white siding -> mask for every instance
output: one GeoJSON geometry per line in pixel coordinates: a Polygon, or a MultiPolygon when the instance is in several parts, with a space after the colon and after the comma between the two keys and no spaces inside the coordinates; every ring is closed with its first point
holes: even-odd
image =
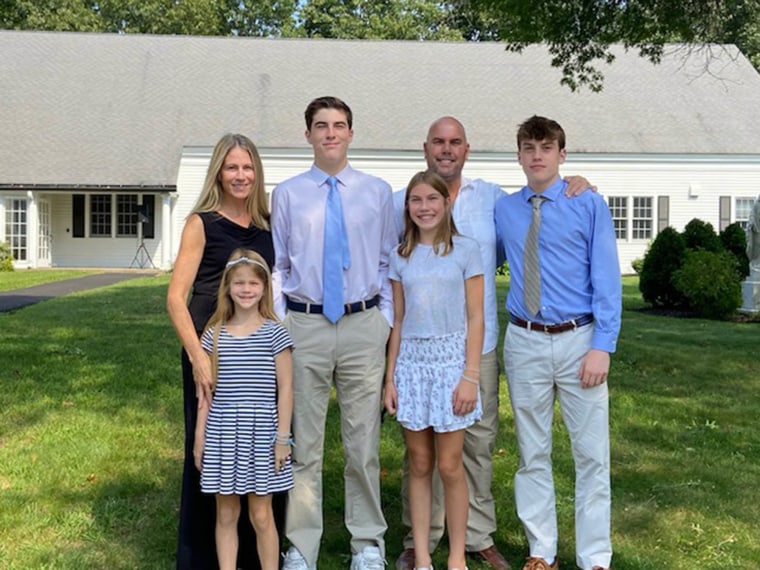
{"type": "MultiPolygon", "coordinates": [[[[736,197],[754,198],[760,191],[760,156],[650,156],[577,154],[569,157],[562,169],[562,175],[580,174],[587,178],[605,196],[627,196],[629,212],[634,197],[651,197],[653,209],[653,236],[657,230],[657,196],[669,196],[670,215],[669,224],[679,231],[694,217],[710,222],[719,231],[719,196],[732,196],[731,222],[735,220],[733,204],[736,197]]],[[[194,204],[201,189],[212,151],[212,147],[187,147],[181,160],[177,186],[177,199],[173,212],[172,257],[176,256],[184,220],[194,204]]],[[[387,180],[395,190],[404,187],[414,173],[425,168],[425,163],[421,152],[354,151],[349,154],[352,166],[387,180]]],[[[498,183],[507,191],[518,190],[524,183],[524,174],[513,153],[471,153],[464,174],[472,178],[481,178],[498,183]]],[[[311,149],[261,149],[267,193],[280,182],[309,168],[312,162],[311,149]]],[[[628,238],[618,240],[621,273],[632,273],[631,261],[643,256],[650,240],[628,238]]]]}

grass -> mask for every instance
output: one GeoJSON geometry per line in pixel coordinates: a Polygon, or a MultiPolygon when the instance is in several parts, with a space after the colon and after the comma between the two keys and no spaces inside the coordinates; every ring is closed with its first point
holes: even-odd
{"type": "MultiPolygon", "coordinates": [[[[68,296],[0,315],[0,567],[6,569],[173,568],[180,479],[183,429],[178,344],[164,310],[167,276],[139,278],[110,287],[68,296]]],[[[626,278],[624,289],[625,314],[618,352],[614,355],[610,382],[614,561],[616,570],[756,568],[760,553],[756,538],[760,509],[760,435],[755,422],[760,391],[759,324],[658,317],[642,313],[635,278],[626,278]]],[[[527,550],[523,532],[514,512],[512,477],[517,465],[512,418],[505,386],[502,382],[500,431],[494,463],[494,489],[498,519],[497,544],[517,569],[527,550]]],[[[332,401],[327,431],[325,473],[325,530],[319,567],[328,570],[348,567],[348,534],[343,526],[343,463],[336,404],[332,401]]],[[[389,527],[386,537],[389,563],[393,564],[406,530],[400,524],[400,472],[403,444],[395,420],[386,418],[382,429],[381,450],[383,504],[389,527]]],[[[557,415],[554,460],[560,534],[559,555],[562,568],[574,568],[572,465],[566,433],[557,415]]],[[[436,566],[445,569],[445,544],[434,555],[436,566]]],[[[502,298],[508,284],[501,279],[498,285],[502,298]]]]}
{"type": "Polygon", "coordinates": [[[36,270],[26,270],[20,269],[12,272],[0,272],[0,292],[39,285],[89,275],[101,272],[94,270],[66,270],[62,269],[36,270]]]}

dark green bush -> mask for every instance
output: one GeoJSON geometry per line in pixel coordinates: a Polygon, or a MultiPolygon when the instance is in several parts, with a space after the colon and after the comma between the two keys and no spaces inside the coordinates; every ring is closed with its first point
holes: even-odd
{"type": "Polygon", "coordinates": [[[690,250],[704,250],[717,253],[724,250],[723,244],[710,223],[694,218],[686,225],[682,234],[686,248],[690,250]]]}
{"type": "Polygon", "coordinates": [[[671,227],[667,227],[659,233],[653,242],[644,258],[640,272],[639,286],[643,299],[652,305],[666,307],[676,307],[685,304],[685,299],[681,292],[676,289],[671,281],[671,275],[683,265],[686,253],[686,247],[682,235],[671,227]]]}
{"type": "Polygon", "coordinates": [[[747,244],[745,231],[737,221],[727,226],[720,234],[720,238],[725,250],[732,254],[736,259],[737,268],[742,279],[748,276],[750,272],[749,267],[749,262],[746,251],[747,244]]]}
{"type": "Polygon", "coordinates": [[[14,271],[13,262],[13,258],[9,244],[5,242],[0,242],[0,272],[7,271],[14,271]]]}
{"type": "Polygon", "coordinates": [[[704,250],[687,251],[685,262],[682,267],[673,273],[673,283],[686,299],[690,308],[698,314],[707,318],[716,319],[724,318],[735,312],[741,304],[742,300],[740,279],[736,271],[735,258],[727,252],[716,253],[704,250]]]}

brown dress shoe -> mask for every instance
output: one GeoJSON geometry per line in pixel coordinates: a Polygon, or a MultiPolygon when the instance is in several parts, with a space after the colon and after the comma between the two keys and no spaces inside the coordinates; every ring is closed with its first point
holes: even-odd
{"type": "Polygon", "coordinates": [[[415,566],[415,550],[412,548],[404,549],[397,559],[395,565],[396,570],[414,570],[415,566]]]}
{"type": "Polygon", "coordinates": [[[556,557],[551,565],[546,562],[543,558],[539,557],[529,557],[523,567],[523,570],[558,570],[558,560],[556,557]]]}
{"type": "Polygon", "coordinates": [[[510,570],[510,565],[504,557],[498,550],[495,545],[493,545],[483,550],[468,552],[467,555],[471,558],[485,563],[491,568],[495,570],[510,570]]]}

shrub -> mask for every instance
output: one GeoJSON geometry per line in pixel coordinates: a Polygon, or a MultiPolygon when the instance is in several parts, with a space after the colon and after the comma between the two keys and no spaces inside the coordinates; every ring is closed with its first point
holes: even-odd
{"type": "Polygon", "coordinates": [[[5,242],[0,242],[0,272],[7,271],[14,271],[13,262],[13,258],[9,244],[5,242]]]}
{"type": "Polygon", "coordinates": [[[723,244],[710,223],[694,218],[686,225],[682,234],[687,249],[694,250],[704,250],[717,253],[724,250],[723,244]]]}
{"type": "Polygon", "coordinates": [[[642,269],[643,265],[643,258],[637,258],[631,261],[631,266],[635,273],[637,274],[641,274],[642,269]]]}
{"type": "Polygon", "coordinates": [[[740,279],[736,271],[735,258],[727,252],[716,253],[704,250],[688,251],[683,266],[674,273],[673,282],[676,288],[684,295],[690,308],[700,315],[707,318],[720,319],[732,314],[741,304],[742,300],[740,279]]]}
{"type": "Polygon", "coordinates": [[[685,298],[674,286],[671,281],[671,275],[683,265],[686,253],[686,247],[682,235],[671,227],[667,227],[659,233],[653,242],[644,258],[640,271],[639,288],[645,301],[655,306],[674,307],[681,305],[685,302],[685,298]]]}
{"type": "Polygon", "coordinates": [[[720,234],[721,241],[726,251],[732,254],[736,259],[737,268],[742,280],[750,274],[749,261],[746,250],[747,243],[745,231],[737,221],[727,226],[720,234]]]}

